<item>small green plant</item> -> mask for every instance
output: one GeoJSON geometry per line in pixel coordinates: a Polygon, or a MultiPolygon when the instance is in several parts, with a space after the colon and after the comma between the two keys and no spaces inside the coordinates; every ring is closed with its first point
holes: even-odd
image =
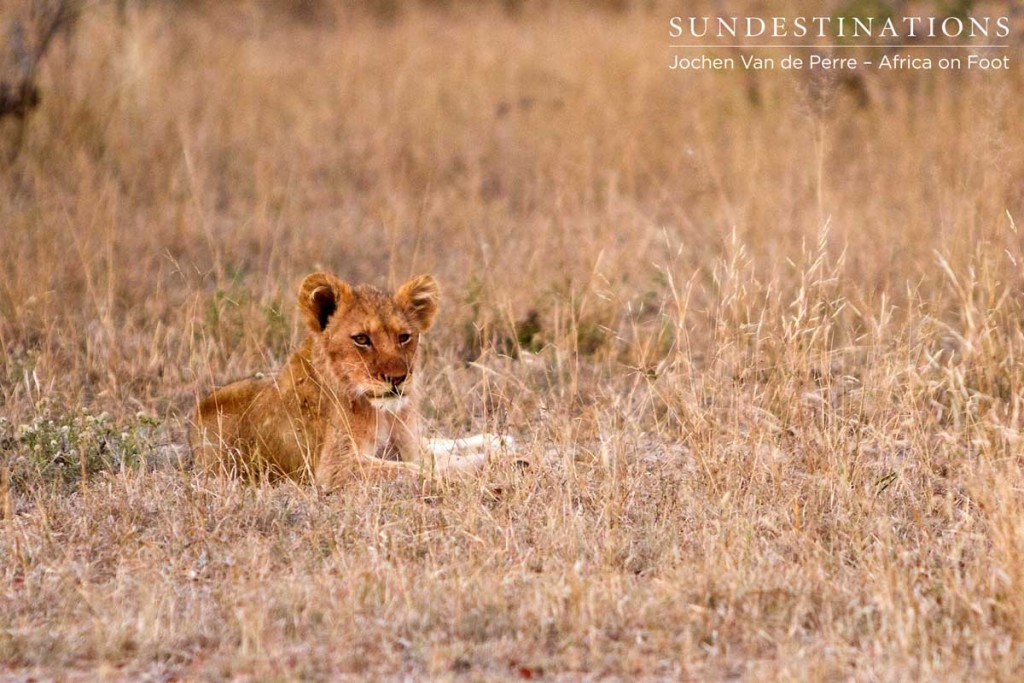
{"type": "Polygon", "coordinates": [[[287,306],[281,301],[275,299],[263,307],[266,326],[265,337],[266,342],[277,354],[288,354],[291,328],[290,321],[286,314],[287,306]]]}
{"type": "Polygon", "coordinates": [[[74,414],[54,413],[49,406],[43,405],[37,415],[30,422],[14,425],[4,418],[0,418],[0,450],[4,467],[10,470],[13,484],[17,485],[30,481],[46,481],[68,486],[75,486],[83,479],[100,472],[115,472],[126,468],[135,469],[144,461],[145,455],[152,447],[152,438],[158,423],[151,417],[139,414],[126,423],[118,424],[106,411],[96,415],[84,411],[74,414]]]}

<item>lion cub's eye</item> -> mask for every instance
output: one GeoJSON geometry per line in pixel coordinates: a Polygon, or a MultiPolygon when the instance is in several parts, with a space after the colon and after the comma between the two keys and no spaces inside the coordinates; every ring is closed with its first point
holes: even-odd
{"type": "Polygon", "coordinates": [[[411,340],[412,336],[409,332],[403,332],[399,333],[397,338],[399,343],[403,345],[407,343],[411,340]]]}
{"type": "Polygon", "coordinates": [[[370,337],[364,333],[352,335],[352,339],[357,346],[365,348],[370,348],[372,344],[370,337]]]}

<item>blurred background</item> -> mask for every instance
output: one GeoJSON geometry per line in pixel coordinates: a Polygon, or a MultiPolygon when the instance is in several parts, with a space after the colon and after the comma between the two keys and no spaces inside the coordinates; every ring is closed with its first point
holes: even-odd
{"type": "MultiPolygon", "coordinates": [[[[438,339],[468,360],[501,340],[539,346],[574,329],[587,349],[628,352],[636,340],[622,337],[633,317],[663,309],[668,271],[684,282],[697,274],[696,308],[712,295],[714,266],[733,242],[742,243],[759,277],[790,288],[795,273],[785,266],[828,224],[830,253],[844,252],[864,306],[885,291],[890,300],[936,292],[935,249],[961,261],[982,241],[1018,249],[1005,217],[1024,197],[1019,73],[861,72],[854,77],[801,73],[671,72],[667,18],[682,8],[660,2],[530,2],[268,0],[261,2],[20,0],[3,5],[0,204],[5,405],[32,405],[19,388],[28,369],[77,401],[157,407],[192,384],[244,373],[281,358],[292,341],[294,286],[307,271],[324,267],[354,281],[389,285],[413,272],[435,271],[446,285],[446,313],[438,339]]],[[[813,2],[814,13],[882,15],[914,9],[1013,14],[1018,4],[960,2],[813,2]]],[[[748,14],[789,13],[812,7],[786,2],[744,4],[748,14]]],[[[686,15],[722,14],[722,3],[686,3],[686,15]]]]}
{"type": "MultiPolygon", "coordinates": [[[[1020,239],[1012,222],[1024,199],[1020,71],[675,72],[667,22],[683,8],[667,2],[400,1],[267,0],[262,2],[23,0],[3,5],[0,47],[0,263],[0,330],[4,409],[21,418],[45,396],[102,409],[176,414],[189,408],[198,388],[276,366],[301,334],[293,323],[294,288],[306,272],[324,268],[350,280],[389,286],[418,271],[435,272],[445,286],[445,310],[435,338],[445,363],[550,350],[611,373],[654,372],[662,363],[705,356],[725,321],[738,327],[763,319],[764,297],[798,301],[815,258],[826,259],[844,275],[833,349],[871,328],[865,317],[887,305],[901,318],[913,308],[938,319],[960,313],[936,254],[962,273],[983,246],[995,255],[993,279],[1018,282],[1020,239]]],[[[854,1],[829,3],[746,3],[748,15],[830,13],[836,16],[985,13],[1019,20],[1020,3],[854,1]]],[[[727,15],[724,2],[685,3],[686,15],[727,15]]],[[[1009,52],[1019,59],[1019,32],[1009,52]]]]}

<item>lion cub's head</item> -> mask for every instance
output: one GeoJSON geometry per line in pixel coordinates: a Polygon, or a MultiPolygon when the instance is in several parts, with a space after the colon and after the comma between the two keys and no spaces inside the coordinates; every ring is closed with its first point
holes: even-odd
{"type": "Polygon", "coordinates": [[[327,273],[313,273],[305,278],[299,290],[298,306],[314,336],[314,358],[320,372],[335,383],[336,390],[354,397],[365,396],[379,408],[399,407],[412,384],[415,357],[420,335],[430,329],[438,308],[439,288],[433,277],[422,275],[405,282],[393,296],[368,285],[352,286],[327,273]]]}

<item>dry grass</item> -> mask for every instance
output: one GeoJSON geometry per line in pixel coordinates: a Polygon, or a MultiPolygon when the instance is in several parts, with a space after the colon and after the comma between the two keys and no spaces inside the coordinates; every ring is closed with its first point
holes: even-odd
{"type": "Polygon", "coordinates": [[[491,10],[407,11],[395,22],[358,16],[306,24],[242,5],[201,12],[156,3],[130,9],[123,23],[105,6],[89,10],[70,44],[60,40],[45,66],[42,104],[23,129],[3,121],[0,184],[0,434],[5,482],[0,489],[0,677],[329,679],[341,676],[766,679],[1018,679],[1024,673],[1023,242],[1015,224],[1024,209],[1022,75],[899,74],[871,79],[872,107],[837,89],[779,74],[761,80],[761,105],[750,103],[742,75],[669,73],[661,15],[554,10],[510,16],[491,10]],[[447,307],[425,353],[424,414],[445,435],[505,429],[537,463],[522,476],[498,462],[474,484],[443,489],[410,481],[323,496],[311,489],[197,480],[171,447],[197,394],[217,382],[277,366],[300,335],[292,304],[298,280],[316,267],[385,286],[420,270],[434,272],[445,286],[447,307]]]}

